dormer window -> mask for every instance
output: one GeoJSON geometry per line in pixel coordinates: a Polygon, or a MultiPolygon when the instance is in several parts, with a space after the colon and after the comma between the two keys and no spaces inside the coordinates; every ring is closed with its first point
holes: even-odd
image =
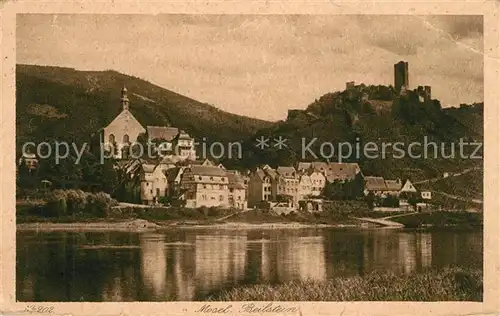
{"type": "Polygon", "coordinates": [[[200,175],[198,178],[200,179],[198,180],[202,180],[202,177],[200,175]]]}

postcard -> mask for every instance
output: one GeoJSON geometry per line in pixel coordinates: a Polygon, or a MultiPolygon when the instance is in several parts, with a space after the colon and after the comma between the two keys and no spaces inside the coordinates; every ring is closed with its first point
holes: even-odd
{"type": "Polygon", "coordinates": [[[1,4],[2,133],[1,256],[1,313],[7,315],[427,315],[496,315],[500,314],[499,287],[499,103],[499,2],[288,2],[284,1],[226,2],[92,2],[14,1],[1,4]]]}

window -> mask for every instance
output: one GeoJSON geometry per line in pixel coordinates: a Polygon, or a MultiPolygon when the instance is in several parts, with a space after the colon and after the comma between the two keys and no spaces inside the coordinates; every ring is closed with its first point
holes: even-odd
{"type": "Polygon", "coordinates": [[[198,178],[200,179],[198,180],[202,180],[202,177],[200,175],[198,178]]]}
{"type": "Polygon", "coordinates": [[[110,134],[109,137],[109,143],[111,143],[111,144],[115,142],[115,138],[114,134],[110,134]]]}
{"type": "Polygon", "coordinates": [[[224,196],[222,195],[219,196],[219,201],[224,201],[224,196]]]}
{"type": "Polygon", "coordinates": [[[219,189],[222,190],[224,189],[224,186],[223,185],[219,185],[219,189]]]}
{"type": "Polygon", "coordinates": [[[129,138],[128,134],[125,134],[123,137],[123,143],[129,143],[129,138]]]}
{"type": "Polygon", "coordinates": [[[210,180],[213,181],[215,179],[212,177],[210,177],[210,180]]]}

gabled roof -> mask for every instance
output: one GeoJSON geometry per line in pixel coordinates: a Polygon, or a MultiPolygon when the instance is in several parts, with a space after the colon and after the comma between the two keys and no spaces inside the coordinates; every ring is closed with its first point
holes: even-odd
{"type": "Polygon", "coordinates": [[[142,164],[142,170],[146,173],[153,173],[155,169],[156,165],[152,164],[148,164],[144,163],[146,164],[142,164]]]}
{"type": "Polygon", "coordinates": [[[308,162],[299,162],[297,168],[297,170],[308,170],[312,165],[312,163],[308,162]]]}
{"type": "Polygon", "coordinates": [[[314,170],[321,172],[326,171],[328,168],[328,164],[325,162],[312,162],[312,166],[314,170]]]}
{"type": "Polygon", "coordinates": [[[125,109],[120,112],[105,128],[106,129],[113,125],[120,126],[123,122],[127,122],[125,123],[130,126],[135,124],[136,126],[140,126],[142,130],[144,130],[143,126],[140,123],[133,115],[130,111],[125,109]]]}
{"type": "Polygon", "coordinates": [[[172,141],[179,133],[179,129],[174,127],[151,126],[147,126],[147,130],[148,138],[151,139],[163,139],[167,141],[172,141]]]}
{"type": "Polygon", "coordinates": [[[198,160],[194,160],[189,163],[192,165],[197,165],[210,166],[214,166],[214,163],[208,159],[202,159],[204,160],[199,159],[198,160]]]}
{"type": "Polygon", "coordinates": [[[331,163],[317,162],[313,162],[313,166],[314,170],[320,172],[324,172],[328,181],[332,182],[336,180],[353,180],[360,171],[360,166],[356,163],[331,163]]]}
{"type": "Polygon", "coordinates": [[[242,179],[238,174],[232,173],[228,173],[228,179],[229,183],[228,187],[231,189],[245,189],[243,177],[242,179]]]}
{"type": "Polygon", "coordinates": [[[386,191],[387,187],[385,181],[383,177],[377,177],[367,176],[369,177],[364,177],[365,187],[366,190],[371,191],[386,191]]]}
{"type": "Polygon", "coordinates": [[[184,130],[180,130],[180,132],[178,134],[175,138],[183,140],[190,140],[192,139],[190,135],[186,132],[184,130]]]}
{"type": "Polygon", "coordinates": [[[274,179],[276,178],[278,174],[277,173],[275,169],[271,168],[266,168],[264,171],[267,175],[274,179]]]}
{"type": "Polygon", "coordinates": [[[402,187],[402,182],[399,180],[385,180],[386,188],[387,186],[387,191],[400,191],[402,187]]]}
{"type": "Polygon", "coordinates": [[[283,177],[295,177],[296,173],[296,171],[294,167],[286,166],[278,166],[278,167],[276,170],[279,175],[283,177]]]}
{"type": "Polygon", "coordinates": [[[193,175],[210,176],[217,176],[222,177],[227,176],[227,173],[222,169],[216,166],[215,166],[193,165],[192,166],[186,169],[186,171],[189,170],[193,175]]]}
{"type": "Polygon", "coordinates": [[[310,184],[311,180],[311,179],[309,175],[307,174],[302,174],[299,179],[300,184],[301,183],[305,183],[309,182],[310,184]]]}
{"type": "Polygon", "coordinates": [[[180,175],[183,171],[183,168],[181,167],[174,167],[176,168],[171,168],[163,171],[166,177],[168,182],[173,182],[177,180],[180,180],[180,175]]]}

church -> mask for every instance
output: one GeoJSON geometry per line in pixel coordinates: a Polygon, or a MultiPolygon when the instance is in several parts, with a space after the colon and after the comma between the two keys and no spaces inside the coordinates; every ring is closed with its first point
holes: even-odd
{"type": "MultiPolygon", "coordinates": [[[[115,159],[125,159],[129,157],[129,150],[131,145],[136,142],[141,134],[146,135],[148,141],[161,140],[162,144],[162,153],[166,156],[174,160],[196,160],[196,155],[194,145],[194,139],[186,132],[175,127],[159,126],[149,126],[143,127],[130,111],[130,105],[127,88],[123,87],[121,94],[121,99],[122,111],[105,127],[100,129],[99,134],[100,140],[103,145],[105,150],[111,152],[115,159]]],[[[144,153],[147,154],[148,150],[144,147],[144,153]]]]}

